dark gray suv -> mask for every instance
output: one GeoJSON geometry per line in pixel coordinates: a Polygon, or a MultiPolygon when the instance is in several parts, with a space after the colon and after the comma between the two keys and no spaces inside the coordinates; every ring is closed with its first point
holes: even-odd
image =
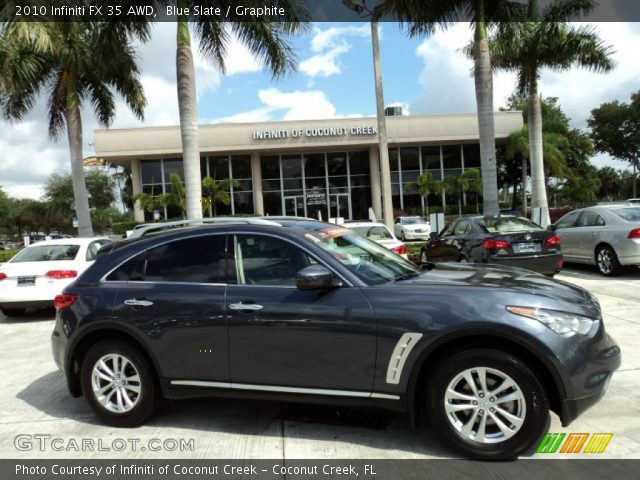
{"type": "Polygon", "coordinates": [[[581,288],[521,269],[486,265],[428,264],[420,268],[347,228],[313,221],[280,219],[269,226],[246,221],[177,229],[111,245],[79,279],[56,298],[57,318],[52,338],[55,361],[64,370],[71,395],[82,395],[106,423],[122,427],[138,425],[154,413],[162,397],[175,399],[202,396],[235,396],[382,407],[409,414],[415,423],[421,410],[436,435],[463,454],[482,459],[511,458],[529,451],[547,430],[550,409],[558,414],[565,426],[602,398],[612,374],[620,364],[620,349],[606,333],[598,301],[581,288]]]}

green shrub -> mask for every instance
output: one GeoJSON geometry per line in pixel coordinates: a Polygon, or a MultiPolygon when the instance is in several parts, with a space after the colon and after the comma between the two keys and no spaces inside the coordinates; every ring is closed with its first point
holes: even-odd
{"type": "Polygon", "coordinates": [[[15,255],[22,249],[19,248],[16,248],[12,249],[0,250],[0,263],[5,262],[12,258],[15,255]]]}

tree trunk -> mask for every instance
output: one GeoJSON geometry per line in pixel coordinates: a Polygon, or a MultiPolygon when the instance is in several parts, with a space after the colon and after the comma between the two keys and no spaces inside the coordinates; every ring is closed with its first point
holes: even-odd
{"type": "MultiPolygon", "coordinates": [[[[483,215],[488,216],[496,216],[499,212],[497,178],[493,100],[492,75],[486,26],[483,21],[478,21],[475,26],[474,67],[475,88],[478,114],[478,120],[483,191],[483,215]]],[[[482,14],[482,2],[480,2],[480,9],[482,14]]]]}
{"type": "Polygon", "coordinates": [[[638,164],[638,157],[636,154],[636,157],[633,163],[633,181],[632,186],[633,190],[632,193],[633,193],[632,197],[634,198],[638,198],[637,193],[637,182],[638,168],[637,170],[638,164]]]}
{"type": "Polygon", "coordinates": [[[541,226],[544,227],[548,226],[550,222],[548,202],[547,198],[543,154],[542,123],[542,116],[540,99],[534,88],[532,93],[528,96],[528,125],[531,167],[532,189],[532,208],[541,208],[541,226]]]}
{"type": "Polygon", "coordinates": [[[429,215],[429,204],[428,195],[427,195],[423,198],[425,198],[426,211],[427,217],[428,219],[429,215]]]}
{"type": "Polygon", "coordinates": [[[74,105],[69,107],[65,114],[65,118],[69,142],[71,161],[71,171],[74,199],[74,204],[78,222],[78,233],[79,237],[93,237],[93,232],[88,197],[83,166],[82,129],[80,110],[78,106],[74,105]]]}
{"type": "Polygon", "coordinates": [[[527,159],[523,154],[522,159],[522,213],[525,218],[527,215],[527,195],[526,190],[527,168],[527,159]]]}
{"type": "Polygon", "coordinates": [[[187,18],[181,18],[178,23],[176,66],[177,76],[177,87],[183,158],[183,163],[185,183],[186,213],[188,219],[202,218],[200,157],[199,150],[196,91],[195,78],[195,73],[193,57],[190,45],[190,39],[187,18]]]}
{"type": "Polygon", "coordinates": [[[458,195],[458,201],[459,213],[459,217],[462,217],[462,195],[460,192],[458,195]]]}

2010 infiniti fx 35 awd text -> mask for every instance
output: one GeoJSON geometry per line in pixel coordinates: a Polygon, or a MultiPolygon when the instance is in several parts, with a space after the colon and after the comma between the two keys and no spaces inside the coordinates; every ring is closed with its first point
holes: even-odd
{"type": "Polygon", "coordinates": [[[162,397],[174,399],[210,395],[239,396],[381,407],[408,413],[415,419],[422,409],[436,435],[465,456],[484,459],[511,458],[528,451],[546,431],[550,409],[558,414],[565,426],[602,398],[613,372],[620,364],[620,349],[605,331],[599,304],[586,290],[521,269],[488,265],[440,264],[420,268],[347,228],[313,221],[279,219],[275,221],[242,221],[177,229],[114,244],[101,251],[94,264],[56,298],[57,317],[52,339],[55,361],[64,370],[71,395],[83,397],[107,424],[123,427],[138,425],[154,413],[162,397]]]}

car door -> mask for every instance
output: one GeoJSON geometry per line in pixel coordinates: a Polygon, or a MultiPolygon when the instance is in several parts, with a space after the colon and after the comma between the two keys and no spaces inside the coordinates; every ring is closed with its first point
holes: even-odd
{"type": "Polygon", "coordinates": [[[576,257],[585,262],[595,262],[595,249],[606,230],[606,226],[604,218],[597,212],[593,210],[585,210],[576,222],[575,233],[577,243],[576,252],[576,257]]]}
{"type": "Polygon", "coordinates": [[[259,390],[296,391],[303,389],[326,389],[370,392],[373,385],[375,362],[376,331],[369,303],[359,288],[346,286],[322,290],[301,290],[296,288],[294,275],[301,269],[320,262],[312,255],[289,240],[268,235],[247,233],[234,235],[236,283],[228,285],[227,298],[229,326],[230,377],[233,384],[252,385],[259,390]]]}
{"type": "Polygon", "coordinates": [[[579,250],[579,229],[576,224],[581,214],[581,211],[573,211],[561,218],[555,225],[555,232],[560,237],[563,256],[566,260],[572,260],[577,261],[580,259],[579,250]]]}
{"type": "Polygon", "coordinates": [[[163,243],[137,255],[107,276],[106,281],[116,283],[118,290],[114,310],[115,321],[128,324],[140,332],[160,367],[162,377],[172,380],[193,380],[228,381],[228,341],[225,311],[225,300],[227,265],[225,234],[209,234],[163,243]]]}
{"type": "Polygon", "coordinates": [[[451,240],[452,239],[454,230],[458,222],[453,223],[448,225],[439,233],[437,237],[431,239],[427,245],[427,257],[430,262],[444,262],[457,260],[459,253],[457,249],[452,245],[451,240]]]}

